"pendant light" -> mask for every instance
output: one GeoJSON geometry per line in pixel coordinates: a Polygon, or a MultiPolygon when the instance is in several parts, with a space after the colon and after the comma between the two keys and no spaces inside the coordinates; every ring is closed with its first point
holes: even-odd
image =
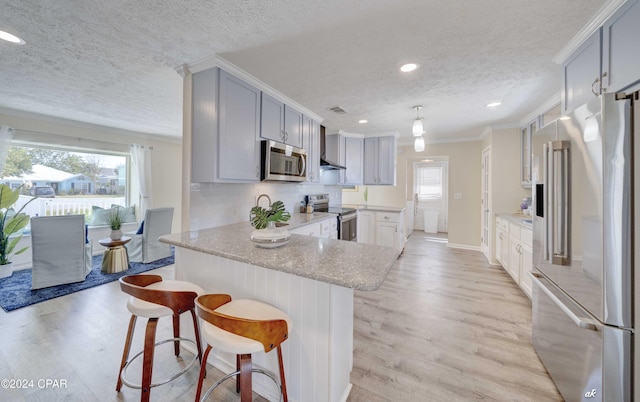
{"type": "Polygon", "coordinates": [[[423,152],[425,148],[425,142],[423,137],[422,135],[420,136],[415,138],[414,145],[414,151],[417,152],[423,152]]]}
{"type": "Polygon", "coordinates": [[[422,136],[423,132],[423,125],[422,120],[419,116],[419,112],[423,107],[420,105],[416,105],[418,106],[413,106],[417,113],[417,116],[413,123],[413,129],[412,127],[413,136],[415,137],[422,136]]]}

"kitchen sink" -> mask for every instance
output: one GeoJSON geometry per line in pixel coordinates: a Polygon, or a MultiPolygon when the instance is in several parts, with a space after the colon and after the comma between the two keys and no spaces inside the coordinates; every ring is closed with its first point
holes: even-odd
{"type": "Polygon", "coordinates": [[[275,226],[278,227],[288,226],[289,224],[285,222],[275,222],[275,226]]]}

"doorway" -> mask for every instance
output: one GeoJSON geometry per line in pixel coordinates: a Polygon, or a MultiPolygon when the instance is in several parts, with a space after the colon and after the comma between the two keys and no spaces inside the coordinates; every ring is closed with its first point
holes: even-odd
{"type": "Polygon", "coordinates": [[[432,160],[430,161],[422,161],[413,163],[413,177],[414,179],[413,188],[415,208],[415,228],[430,233],[448,233],[448,160],[432,160]]]}
{"type": "Polygon", "coordinates": [[[491,150],[489,146],[482,151],[482,165],[481,204],[481,251],[490,262],[491,260],[491,241],[490,228],[491,222],[490,205],[490,191],[491,185],[490,181],[491,155],[491,150]]]}

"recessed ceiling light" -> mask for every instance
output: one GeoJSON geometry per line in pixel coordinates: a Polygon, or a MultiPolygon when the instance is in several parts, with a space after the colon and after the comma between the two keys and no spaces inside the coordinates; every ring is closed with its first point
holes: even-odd
{"type": "Polygon", "coordinates": [[[363,124],[368,123],[368,120],[364,119],[362,119],[358,121],[358,123],[363,124]]]}
{"type": "Polygon", "coordinates": [[[498,102],[492,102],[486,105],[486,107],[496,107],[502,104],[500,103],[502,102],[496,101],[498,102]]]}
{"type": "Polygon", "coordinates": [[[0,39],[13,43],[20,44],[25,44],[25,41],[18,37],[12,34],[5,31],[0,30],[0,39]]]}
{"type": "Polygon", "coordinates": [[[405,64],[400,67],[400,71],[405,72],[410,72],[416,70],[419,66],[418,64],[414,63],[409,63],[405,64]]]}

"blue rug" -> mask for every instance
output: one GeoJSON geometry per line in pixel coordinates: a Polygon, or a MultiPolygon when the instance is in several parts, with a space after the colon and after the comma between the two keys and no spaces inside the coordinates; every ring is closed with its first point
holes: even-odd
{"type": "Polygon", "coordinates": [[[147,264],[131,262],[128,270],[122,272],[109,274],[101,272],[102,255],[93,256],[92,264],[93,268],[84,281],[75,283],[55,286],[35,290],[31,290],[31,269],[22,270],[14,272],[12,276],[0,279],[0,306],[7,312],[82,290],[104,284],[116,280],[125,275],[136,274],[169,265],[174,263],[174,256],[169,257],[147,264]]]}

